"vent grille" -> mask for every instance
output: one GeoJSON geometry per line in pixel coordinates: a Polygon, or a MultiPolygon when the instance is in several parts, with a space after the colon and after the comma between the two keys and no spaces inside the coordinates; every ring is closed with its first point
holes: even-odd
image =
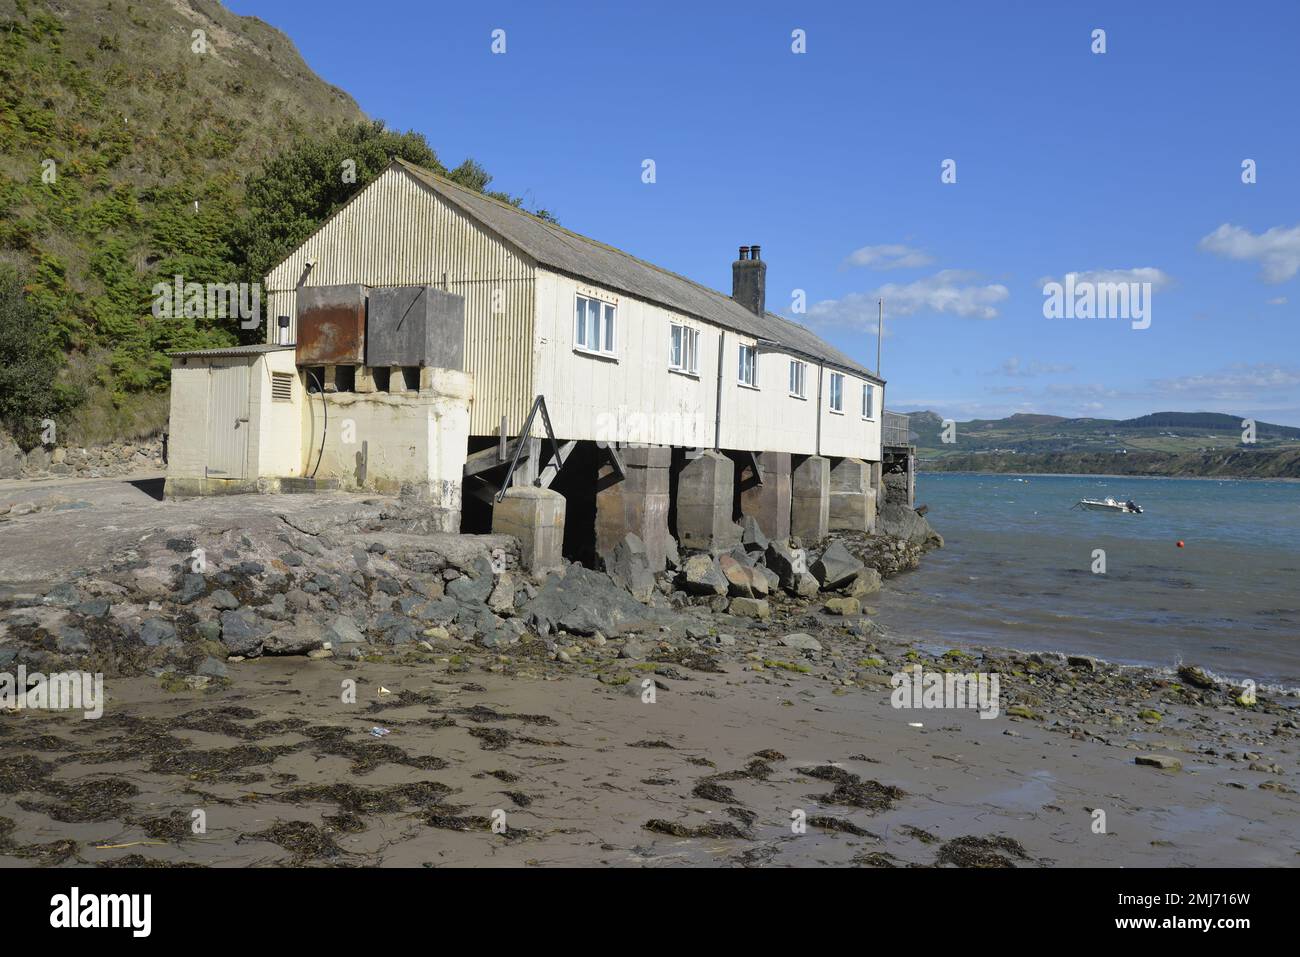
{"type": "Polygon", "coordinates": [[[291,401],[293,394],[293,374],[281,372],[272,372],[272,401],[291,401]]]}

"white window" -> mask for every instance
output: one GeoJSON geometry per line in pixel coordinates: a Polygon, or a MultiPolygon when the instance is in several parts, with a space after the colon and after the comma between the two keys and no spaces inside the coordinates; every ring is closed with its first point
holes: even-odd
{"type": "Polygon", "coordinates": [[[740,344],[739,349],[739,382],[744,385],[757,388],[757,350],[755,346],[740,344]]]}
{"type": "Polygon", "coordinates": [[[615,335],[616,307],[612,304],[578,294],[576,298],[574,343],[577,348],[586,351],[612,355],[615,351],[615,335]]]}
{"type": "Polygon", "coordinates": [[[843,412],[843,391],[844,375],[837,373],[832,373],[830,377],[830,384],[829,399],[831,411],[841,413],[843,412]]]}
{"type": "Polygon", "coordinates": [[[670,358],[669,365],[672,370],[698,375],[699,330],[675,323],[670,325],[670,358]]]}
{"type": "Polygon", "coordinates": [[[791,396],[806,398],[806,363],[796,360],[791,360],[789,364],[789,391],[791,396]]]}
{"type": "Polygon", "coordinates": [[[862,417],[867,419],[874,418],[874,386],[870,383],[864,383],[862,391],[862,417]]]}

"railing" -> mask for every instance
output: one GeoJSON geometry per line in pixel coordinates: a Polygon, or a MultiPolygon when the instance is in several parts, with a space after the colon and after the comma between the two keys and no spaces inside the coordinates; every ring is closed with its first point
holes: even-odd
{"type": "Polygon", "coordinates": [[[882,446],[890,446],[905,447],[911,444],[910,439],[909,416],[891,412],[884,410],[882,424],[882,446]]]}

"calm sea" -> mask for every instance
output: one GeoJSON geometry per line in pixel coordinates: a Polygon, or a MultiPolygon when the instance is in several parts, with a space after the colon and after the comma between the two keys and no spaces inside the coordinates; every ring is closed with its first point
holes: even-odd
{"type": "Polygon", "coordinates": [[[927,518],[946,539],[946,548],[928,553],[918,571],[894,579],[880,597],[880,621],[894,631],[936,645],[991,644],[1027,650],[1051,650],[1095,655],[1116,662],[1159,665],[1197,664],[1223,676],[1300,687],[1300,483],[1093,476],[1019,476],[925,473],[918,476],[916,502],[931,506],[927,518]],[[1079,499],[1133,499],[1146,510],[1141,516],[1070,509],[1079,499]],[[1105,574],[1093,573],[1095,549],[1105,551],[1105,574]]]}

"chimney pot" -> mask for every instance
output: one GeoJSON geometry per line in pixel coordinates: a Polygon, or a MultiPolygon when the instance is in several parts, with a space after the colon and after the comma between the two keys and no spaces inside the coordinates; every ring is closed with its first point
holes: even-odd
{"type": "Polygon", "coordinates": [[[743,261],[749,258],[750,247],[746,246],[739,246],[739,260],[743,261]]]}
{"type": "Polygon", "coordinates": [[[751,256],[753,260],[760,260],[760,245],[753,245],[751,248],[751,256]]]}

